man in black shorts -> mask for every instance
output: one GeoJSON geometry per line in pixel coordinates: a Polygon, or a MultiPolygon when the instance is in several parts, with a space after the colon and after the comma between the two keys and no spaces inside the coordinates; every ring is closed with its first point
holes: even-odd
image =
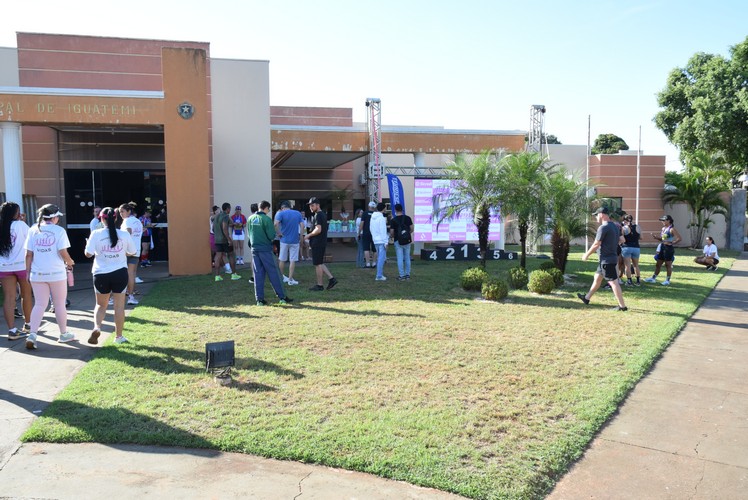
{"type": "Polygon", "coordinates": [[[316,277],[317,284],[309,289],[312,291],[323,291],[325,288],[323,284],[323,274],[329,278],[327,286],[327,290],[333,288],[338,282],[335,277],[331,274],[324,262],[327,238],[327,219],[325,214],[321,209],[319,199],[313,196],[308,203],[309,207],[313,214],[312,223],[312,231],[308,234],[304,236],[305,240],[309,241],[312,254],[312,262],[315,267],[316,277]]]}
{"type": "Polygon", "coordinates": [[[605,279],[611,287],[618,304],[615,310],[626,312],[627,308],[624,302],[617,269],[618,259],[617,251],[622,238],[617,227],[610,219],[608,207],[600,207],[593,213],[600,225],[593,244],[581,259],[585,261],[596,251],[599,255],[599,264],[592,285],[586,295],[580,293],[576,294],[583,303],[589,304],[590,300],[605,279]]]}

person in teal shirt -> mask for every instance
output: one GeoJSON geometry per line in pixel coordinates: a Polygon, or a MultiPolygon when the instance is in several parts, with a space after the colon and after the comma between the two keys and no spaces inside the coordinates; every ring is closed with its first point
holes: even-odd
{"type": "Polygon", "coordinates": [[[267,305],[264,294],[265,275],[269,278],[271,285],[279,299],[279,303],[284,304],[293,302],[285,293],[281,280],[279,271],[272,250],[272,243],[276,236],[276,232],[273,221],[267,213],[271,206],[269,202],[263,200],[259,205],[258,211],[248,219],[247,226],[255,275],[254,283],[257,306],[267,305]]]}

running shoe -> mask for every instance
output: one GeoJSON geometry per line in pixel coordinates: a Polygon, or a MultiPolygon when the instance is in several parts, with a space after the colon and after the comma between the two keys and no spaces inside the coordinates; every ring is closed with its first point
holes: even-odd
{"type": "Polygon", "coordinates": [[[89,338],[87,342],[90,344],[96,344],[98,343],[98,339],[100,336],[101,332],[99,328],[95,328],[91,333],[89,338]]]}
{"type": "Polygon", "coordinates": [[[667,286],[671,284],[669,280],[666,280],[662,282],[662,284],[663,286],[667,286]]]}
{"type": "Polygon", "coordinates": [[[284,305],[291,304],[293,301],[294,300],[289,297],[284,297],[286,298],[279,299],[279,304],[284,305]]]}
{"type": "Polygon", "coordinates": [[[231,276],[231,280],[240,280],[241,278],[241,276],[235,273],[234,272],[231,276]]]}
{"type": "Polygon", "coordinates": [[[37,334],[35,333],[30,333],[26,341],[26,348],[30,350],[38,348],[37,347],[37,334]]]}
{"type": "Polygon", "coordinates": [[[140,303],[134,297],[135,296],[129,296],[127,301],[127,305],[137,305],[140,303]]]}
{"type": "Polygon", "coordinates": [[[69,332],[66,332],[61,334],[58,340],[59,343],[66,343],[75,340],[75,336],[74,334],[69,332]]]}
{"type": "Polygon", "coordinates": [[[289,282],[289,278],[287,276],[283,275],[282,274],[282,278],[284,283],[288,283],[289,282]]]}
{"type": "Polygon", "coordinates": [[[652,277],[648,278],[646,278],[645,277],[644,282],[649,283],[654,283],[656,282],[656,278],[652,277]]]}
{"type": "Polygon", "coordinates": [[[328,282],[327,289],[328,290],[332,289],[338,282],[338,281],[335,277],[331,277],[328,282]]]}
{"type": "Polygon", "coordinates": [[[15,328],[13,329],[8,331],[8,339],[9,341],[16,340],[20,339],[26,335],[24,333],[19,331],[15,328]]]}
{"type": "Polygon", "coordinates": [[[619,306],[617,306],[611,310],[616,311],[624,312],[628,310],[628,307],[624,306],[623,307],[619,306]]]}
{"type": "Polygon", "coordinates": [[[309,291],[324,291],[325,289],[325,287],[321,285],[315,285],[311,287],[310,286],[309,291]]]}
{"type": "Polygon", "coordinates": [[[289,279],[287,282],[288,285],[291,286],[298,285],[299,283],[299,282],[293,279],[289,279]]]}
{"type": "Polygon", "coordinates": [[[223,277],[219,276],[221,275],[216,275],[214,279],[215,282],[223,281],[223,277]]]}
{"type": "Polygon", "coordinates": [[[113,298],[110,298],[108,302],[109,307],[114,305],[114,301],[113,298]]]}
{"type": "Polygon", "coordinates": [[[19,311],[17,307],[16,307],[14,311],[14,317],[17,318],[22,318],[24,317],[22,313],[19,311]]]}
{"type": "Polygon", "coordinates": [[[405,279],[408,280],[412,279],[411,278],[411,277],[408,273],[406,276],[405,274],[405,279]]]}
{"type": "Polygon", "coordinates": [[[586,298],[586,295],[581,293],[577,293],[577,297],[586,305],[590,304],[590,300],[586,298]]]}
{"type": "Polygon", "coordinates": [[[119,344],[125,343],[128,342],[128,338],[127,340],[124,336],[119,336],[114,339],[114,343],[119,344]]]}
{"type": "Polygon", "coordinates": [[[375,281],[385,281],[388,279],[384,276],[380,276],[375,278],[375,281]]]}
{"type": "Polygon", "coordinates": [[[267,306],[268,304],[266,300],[262,299],[261,300],[257,300],[256,303],[257,306],[267,306]]]}
{"type": "Polygon", "coordinates": [[[249,278],[251,279],[248,279],[248,281],[250,284],[254,284],[255,282],[253,278],[249,278]]]}
{"type": "Polygon", "coordinates": [[[22,330],[23,331],[25,335],[27,335],[31,332],[29,323],[24,323],[22,330]]]}
{"type": "Polygon", "coordinates": [[[141,278],[136,276],[135,281],[136,284],[142,284],[144,282],[141,278]]]}
{"type": "Polygon", "coordinates": [[[406,279],[406,277],[404,276],[398,276],[397,279],[397,281],[405,281],[406,279]]]}

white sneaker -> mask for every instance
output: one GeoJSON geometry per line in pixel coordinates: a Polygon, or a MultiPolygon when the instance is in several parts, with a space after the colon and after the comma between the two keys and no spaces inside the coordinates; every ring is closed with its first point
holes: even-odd
{"type": "Polygon", "coordinates": [[[298,285],[299,283],[298,281],[289,278],[287,282],[286,282],[289,286],[298,285]]]}
{"type": "Polygon", "coordinates": [[[661,283],[661,284],[665,286],[667,286],[671,284],[669,280],[666,280],[661,283]]]}
{"type": "Polygon", "coordinates": [[[654,283],[656,282],[656,278],[655,278],[649,277],[651,278],[646,278],[642,281],[649,283],[654,283]]]}
{"type": "Polygon", "coordinates": [[[58,340],[59,343],[64,343],[69,342],[73,340],[75,340],[75,335],[69,332],[66,332],[61,334],[58,340]]]}
{"type": "Polygon", "coordinates": [[[288,283],[289,282],[289,278],[287,276],[283,275],[282,274],[283,281],[284,283],[288,283]]]}
{"type": "Polygon", "coordinates": [[[226,264],[224,268],[226,274],[230,274],[232,273],[231,266],[228,264],[226,264]]]}
{"type": "Polygon", "coordinates": [[[136,276],[135,281],[136,284],[142,284],[143,282],[143,280],[139,277],[136,276]]]}
{"type": "Polygon", "coordinates": [[[382,277],[376,277],[375,280],[378,281],[385,281],[388,279],[384,276],[380,276],[382,277]]]}
{"type": "Polygon", "coordinates": [[[113,298],[110,298],[108,302],[109,307],[110,306],[113,306],[114,304],[113,298]]]}
{"type": "Polygon", "coordinates": [[[123,336],[119,336],[121,337],[117,337],[114,339],[114,343],[119,344],[128,342],[128,340],[123,336]]]}
{"type": "Polygon", "coordinates": [[[139,303],[134,297],[132,295],[128,297],[127,304],[130,305],[138,305],[139,303]]]}
{"type": "Polygon", "coordinates": [[[37,347],[37,333],[30,333],[26,340],[26,348],[30,350],[32,349],[36,349],[37,347]]]}

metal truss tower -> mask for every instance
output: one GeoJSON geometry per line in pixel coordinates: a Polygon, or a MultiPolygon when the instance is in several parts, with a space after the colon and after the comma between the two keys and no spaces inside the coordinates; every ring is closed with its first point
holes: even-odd
{"type": "Polygon", "coordinates": [[[381,180],[383,173],[383,167],[381,161],[382,140],[381,135],[381,100],[378,98],[367,98],[365,103],[367,108],[367,127],[369,135],[369,157],[366,170],[366,176],[367,196],[369,201],[381,202],[381,180]]]}
{"type": "Polygon", "coordinates": [[[531,119],[530,128],[528,136],[527,151],[534,151],[539,153],[542,152],[542,146],[544,126],[544,116],[546,109],[544,105],[531,105],[531,119]]]}

